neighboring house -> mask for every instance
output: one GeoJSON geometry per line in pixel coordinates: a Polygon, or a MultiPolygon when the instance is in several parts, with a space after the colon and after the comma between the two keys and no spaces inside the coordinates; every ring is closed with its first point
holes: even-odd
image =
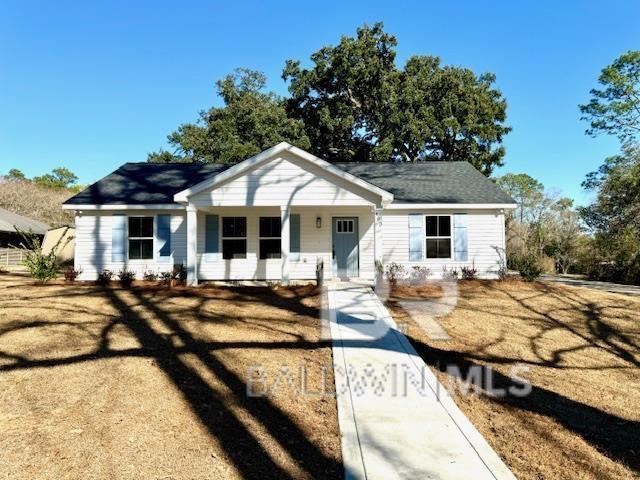
{"type": "Polygon", "coordinates": [[[505,247],[504,210],[516,208],[513,200],[467,162],[381,163],[329,163],[285,142],[235,165],[127,163],[63,204],[65,209],[76,210],[75,266],[82,271],[81,279],[94,279],[102,269],[117,271],[126,268],[140,276],[146,271],[169,271],[175,263],[186,265],[189,285],[202,280],[277,280],[282,281],[315,279],[316,263],[322,259],[325,278],[340,277],[375,279],[375,261],[427,267],[437,276],[446,268],[475,265],[482,276],[495,276],[500,266],[500,257],[505,247]]]}
{"type": "Polygon", "coordinates": [[[55,249],[57,260],[60,264],[68,264],[73,262],[75,257],[74,247],[75,229],[73,226],[66,225],[58,227],[50,228],[46,233],[42,245],[43,253],[47,254],[55,249]]]}
{"type": "Polygon", "coordinates": [[[16,230],[16,226],[19,230],[26,231],[31,231],[42,239],[49,228],[47,224],[9,211],[4,209],[0,208],[0,248],[19,247],[24,241],[20,235],[16,230]]]}

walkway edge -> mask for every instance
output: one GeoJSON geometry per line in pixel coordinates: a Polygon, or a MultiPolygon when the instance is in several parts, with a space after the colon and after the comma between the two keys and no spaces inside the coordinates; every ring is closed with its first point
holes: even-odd
{"type": "MultiPolygon", "coordinates": [[[[341,386],[338,376],[339,371],[346,372],[346,363],[342,349],[343,345],[342,339],[338,328],[335,307],[334,292],[330,286],[327,290],[328,310],[330,327],[332,340],[333,366],[337,408],[344,470],[344,479],[349,480],[366,480],[366,474],[351,397],[351,388],[345,388],[344,382],[341,386]]],[[[342,381],[346,381],[348,387],[348,375],[342,381]]]]}

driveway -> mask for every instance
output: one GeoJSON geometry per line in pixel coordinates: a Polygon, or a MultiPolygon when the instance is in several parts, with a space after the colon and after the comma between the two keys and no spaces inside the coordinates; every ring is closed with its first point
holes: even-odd
{"type": "Polygon", "coordinates": [[[589,280],[571,276],[553,275],[541,275],[540,280],[569,285],[589,288],[616,293],[631,295],[640,295],[640,286],[619,284],[607,282],[589,280]]]}
{"type": "Polygon", "coordinates": [[[338,284],[329,288],[329,304],[339,422],[346,478],[371,479],[515,479],[509,469],[456,405],[447,392],[397,327],[387,310],[369,287],[350,284],[338,284]]]}

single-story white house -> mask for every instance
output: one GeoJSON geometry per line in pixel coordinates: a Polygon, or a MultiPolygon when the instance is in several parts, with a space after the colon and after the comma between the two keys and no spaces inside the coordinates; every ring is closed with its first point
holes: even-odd
{"type": "Polygon", "coordinates": [[[408,267],[427,266],[436,277],[446,269],[475,265],[481,276],[489,277],[497,275],[505,245],[504,210],[515,208],[515,201],[467,162],[379,163],[329,163],[305,151],[283,142],[235,165],[128,163],[65,202],[64,209],[75,210],[75,267],[83,271],[79,279],[92,280],[103,270],[133,270],[140,278],[145,271],[163,272],[180,263],[186,266],[189,285],[208,280],[268,280],[284,282],[315,279],[317,262],[323,261],[325,278],[375,279],[375,264],[401,263],[408,267]]]}

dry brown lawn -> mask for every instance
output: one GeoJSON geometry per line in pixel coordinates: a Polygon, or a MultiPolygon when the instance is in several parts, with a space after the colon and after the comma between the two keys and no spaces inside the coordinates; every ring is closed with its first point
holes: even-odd
{"type": "MultiPolygon", "coordinates": [[[[419,353],[428,364],[439,370],[440,380],[447,385],[451,379],[445,374],[447,365],[456,365],[465,379],[472,366],[490,367],[494,370],[495,388],[515,385],[509,375],[512,365],[523,364],[530,370],[520,375],[533,383],[532,393],[525,397],[462,396],[459,389],[454,390],[457,403],[520,479],[606,479],[639,478],[640,467],[640,298],[574,287],[514,281],[462,281],[460,285],[460,296],[456,309],[439,321],[454,340],[447,342],[430,340],[392,299],[390,303],[397,320],[407,322],[409,335],[419,353]]],[[[400,298],[413,298],[405,291],[400,291],[400,298]]],[[[486,392],[486,380],[479,387],[486,392]]]]}
{"type": "Polygon", "coordinates": [[[139,286],[130,290],[61,284],[38,286],[21,277],[0,274],[0,477],[15,479],[88,479],[341,478],[342,469],[335,399],[329,395],[300,395],[301,366],[306,366],[306,392],[317,392],[333,386],[330,346],[319,340],[318,298],[311,286],[282,289],[238,288],[163,289],[139,286]],[[269,384],[282,365],[290,367],[291,384],[283,383],[262,398],[248,397],[246,391],[248,371],[255,365],[264,366],[269,384]]]}

